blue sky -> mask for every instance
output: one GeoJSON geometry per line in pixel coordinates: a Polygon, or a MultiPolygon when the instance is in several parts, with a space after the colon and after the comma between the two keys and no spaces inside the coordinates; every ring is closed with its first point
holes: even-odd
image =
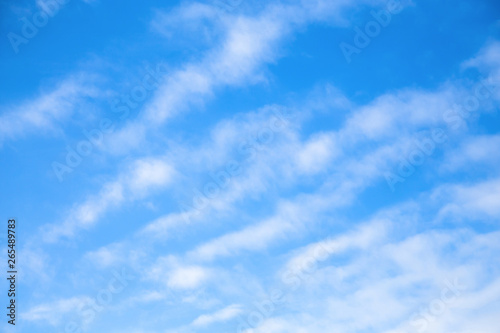
{"type": "Polygon", "coordinates": [[[376,332],[497,333],[500,310],[500,167],[500,92],[500,6],[495,0],[397,0],[167,1],[37,0],[0,3],[1,31],[0,147],[2,159],[1,219],[17,218],[19,272],[16,328],[2,321],[2,332],[104,332],[147,333],[234,332],[255,333],[376,332]]]}

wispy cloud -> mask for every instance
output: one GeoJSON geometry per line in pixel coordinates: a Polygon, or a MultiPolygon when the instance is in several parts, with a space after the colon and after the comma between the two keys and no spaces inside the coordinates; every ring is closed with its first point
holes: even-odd
{"type": "Polygon", "coordinates": [[[237,305],[231,305],[222,309],[210,314],[205,314],[198,317],[191,323],[192,326],[199,327],[204,327],[208,326],[213,323],[217,322],[230,320],[242,312],[241,306],[237,305]]]}
{"type": "Polygon", "coordinates": [[[101,94],[95,85],[90,79],[83,76],[77,76],[65,80],[52,90],[47,92],[42,93],[35,99],[23,102],[20,106],[4,106],[0,118],[0,144],[13,140],[25,137],[29,134],[35,134],[44,133],[52,135],[61,134],[63,129],[63,122],[67,121],[87,98],[95,98],[101,94]]]}
{"type": "MultiPolygon", "coordinates": [[[[70,64],[97,57],[110,66],[94,66],[78,75],[66,75],[51,89],[18,101],[7,96],[0,115],[0,144],[10,147],[23,139],[19,149],[5,149],[5,204],[8,214],[19,215],[18,257],[25,275],[17,287],[30,297],[20,314],[27,331],[78,330],[145,333],[240,332],[461,332],[497,332],[500,290],[498,261],[500,202],[498,114],[499,42],[490,39],[481,49],[468,36],[491,30],[477,14],[490,7],[460,0],[455,10],[437,3],[404,2],[408,6],[375,41],[379,33],[369,33],[372,47],[347,67],[337,44],[368,24],[387,9],[403,2],[380,0],[292,0],[261,3],[250,0],[229,2],[225,10],[215,2],[182,2],[165,9],[151,3],[126,3],[111,22],[99,19],[110,11],[109,3],[67,8],[93,24],[89,31],[100,31],[63,54],[70,64]],[[95,161],[73,170],[71,181],[50,183],[49,176],[32,168],[44,163],[50,168],[52,149],[40,150],[41,136],[69,141],[88,132],[92,123],[101,122],[110,96],[109,132],[93,131],[92,153],[95,161]],[[436,30],[448,40],[460,35],[460,48],[444,49],[434,37],[436,30]],[[131,87],[130,76],[140,76],[140,83],[121,95],[119,86],[131,87]],[[150,66],[140,66],[146,62],[160,65],[153,74],[150,66]],[[433,22],[443,14],[447,22],[433,22]]],[[[79,27],[68,27],[58,38],[80,41],[79,27]]],[[[36,41],[45,42],[49,54],[54,42],[49,40],[50,27],[36,41]]],[[[62,19],[51,21],[54,31],[68,24],[62,19]]],[[[22,53],[37,68],[36,56],[22,53]]],[[[57,79],[31,75],[38,81],[57,79]]],[[[41,9],[49,2],[37,1],[41,9]]]]}
{"type": "Polygon", "coordinates": [[[142,198],[150,192],[157,188],[161,188],[171,182],[175,172],[171,165],[166,160],[158,159],[144,159],[136,161],[115,180],[105,183],[98,194],[94,196],[90,196],[86,201],[73,207],[63,222],[58,224],[49,225],[44,228],[45,240],[52,242],[57,240],[61,237],[70,237],[74,236],[75,232],[82,229],[87,229],[94,225],[99,219],[103,215],[110,209],[118,207],[126,202],[132,202],[142,198]]]}

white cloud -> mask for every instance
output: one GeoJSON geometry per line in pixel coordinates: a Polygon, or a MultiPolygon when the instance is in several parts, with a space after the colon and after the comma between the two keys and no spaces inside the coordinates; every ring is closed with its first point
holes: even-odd
{"type": "MultiPolygon", "coordinates": [[[[194,105],[201,105],[213,96],[216,89],[224,87],[235,87],[265,81],[264,65],[274,62],[279,56],[280,43],[293,31],[308,23],[329,18],[334,22],[340,21],[340,12],[344,9],[367,3],[380,3],[381,1],[360,0],[355,2],[341,1],[334,4],[322,1],[308,2],[293,1],[286,5],[268,4],[255,15],[224,15],[221,42],[206,52],[201,60],[185,64],[179,69],[169,74],[165,84],[158,88],[153,98],[145,107],[141,117],[134,122],[130,122],[112,136],[106,144],[108,152],[125,153],[140,146],[146,132],[152,129],[156,129],[168,119],[181,112],[185,112],[194,105]]],[[[158,14],[152,24],[160,30],[172,23],[171,18],[186,18],[190,23],[199,24],[201,19],[214,20],[220,24],[217,12],[203,4],[191,3],[174,10],[167,14],[158,14]]]]}
{"type": "MultiPolygon", "coordinates": [[[[457,102],[463,90],[458,83],[450,82],[434,91],[406,90],[388,93],[359,108],[341,97],[335,104],[352,111],[340,129],[306,135],[301,127],[307,120],[283,127],[270,143],[259,148],[256,154],[244,161],[242,174],[233,177],[203,209],[194,208],[186,213],[171,211],[155,220],[129,239],[87,252],[85,259],[102,269],[125,261],[144,272],[140,293],[126,299],[122,304],[141,304],[149,311],[148,303],[159,302],[165,316],[170,314],[166,306],[174,302],[176,316],[186,304],[213,309],[224,304],[239,303],[196,317],[188,328],[201,329],[245,316],[243,303],[273,286],[289,292],[288,287],[275,279],[283,269],[301,272],[311,259],[324,261],[303,283],[302,288],[288,293],[287,311],[267,315],[253,332],[280,332],[295,333],[376,331],[381,332],[413,332],[412,316],[441,296],[449,279],[458,278],[465,286],[458,298],[428,324],[431,332],[444,332],[473,328],[494,333],[495,315],[499,313],[500,282],[496,262],[499,232],[477,231],[470,227],[451,231],[437,229],[433,217],[481,221],[496,220],[500,214],[500,179],[493,179],[474,184],[456,184],[443,186],[408,203],[410,213],[396,207],[388,214],[381,213],[361,227],[356,220],[335,221],[342,208],[356,203],[357,195],[382,179],[384,172],[392,167],[411,147],[415,130],[444,125],[443,114],[457,102]],[[171,244],[151,241],[160,239],[185,222],[186,215],[197,222],[218,224],[207,239],[195,237],[186,241],[184,253],[173,256],[171,244]],[[232,267],[216,268],[217,260],[236,255],[240,259],[254,251],[272,251],[274,245],[283,254],[270,258],[273,264],[245,275],[244,259],[232,267]],[[264,206],[264,218],[249,214],[243,217],[249,200],[264,206]],[[303,246],[310,241],[310,232],[332,232],[330,238],[303,246]],[[182,292],[184,297],[177,303],[167,299],[167,289],[182,292]],[[137,247],[148,254],[138,266],[137,247]],[[235,222],[223,227],[223,219],[235,222]],[[289,252],[290,243],[300,248],[289,252]],[[233,299],[246,293],[245,300],[233,299]],[[307,190],[296,189],[305,183],[307,190]]],[[[201,105],[222,87],[236,87],[265,80],[265,65],[279,58],[279,44],[293,30],[332,16],[340,20],[341,9],[372,1],[305,1],[267,5],[257,16],[229,15],[225,18],[228,30],[221,44],[205,54],[201,61],[190,63],[173,72],[137,121],[128,123],[108,143],[108,151],[124,153],[147,142],[149,133],[160,135],[157,130],[170,118],[194,105],[201,105]]],[[[270,117],[267,110],[218,122],[208,140],[194,147],[189,145],[175,147],[167,156],[134,158],[124,169],[70,211],[62,223],[48,226],[45,238],[51,241],[76,235],[79,230],[91,228],[109,211],[143,199],[170,186],[177,192],[188,180],[197,187],[205,175],[217,170],[236,155],[239,143],[267,125],[270,117]]],[[[44,321],[57,326],[64,315],[77,310],[88,298],[77,297],[36,305],[24,314],[28,321],[44,321]]],[[[0,129],[25,117],[29,128],[50,128],[59,120],[68,116],[61,106],[59,111],[28,113],[0,119],[0,129]]],[[[466,165],[468,161],[485,161],[496,153],[490,148],[479,148],[472,145],[498,142],[490,137],[482,137],[465,146],[464,161],[455,155],[454,165],[466,165]]],[[[215,14],[206,5],[196,4],[184,7],[158,20],[178,19],[184,21],[213,20],[215,14]]],[[[481,63],[498,65],[494,46],[481,56],[481,63]]],[[[352,212],[362,215],[364,210],[353,205],[352,212]]],[[[57,105],[51,101],[45,107],[57,105]]]]}
{"type": "Polygon", "coordinates": [[[347,138],[352,138],[357,139],[360,135],[372,140],[378,140],[397,137],[403,134],[408,135],[409,130],[414,131],[423,128],[435,127],[443,124],[443,114],[448,110],[453,108],[460,100],[459,87],[451,84],[447,84],[435,91],[409,90],[403,90],[383,95],[377,98],[372,102],[365,106],[361,107],[348,119],[345,130],[342,134],[347,138]]]}
{"type": "Polygon", "coordinates": [[[339,153],[334,136],[330,134],[319,134],[309,140],[297,154],[297,162],[299,170],[305,173],[314,173],[325,170],[332,158],[339,153]]]}
{"type": "Polygon", "coordinates": [[[298,250],[296,254],[290,259],[286,265],[287,271],[300,273],[300,271],[306,269],[311,262],[322,261],[333,255],[338,254],[350,249],[365,249],[373,245],[382,241],[386,233],[387,223],[377,221],[356,228],[347,234],[336,237],[311,244],[302,249],[298,250]]]}
{"type": "Polygon", "coordinates": [[[206,281],[209,276],[207,270],[201,267],[195,266],[188,266],[186,267],[180,267],[173,270],[170,274],[167,281],[167,285],[172,288],[177,289],[191,289],[196,288],[206,281]]]}
{"type": "Polygon", "coordinates": [[[447,203],[440,209],[438,219],[451,218],[456,221],[467,219],[477,219],[481,221],[485,218],[490,218],[497,219],[500,215],[500,184],[500,179],[491,179],[478,184],[468,185],[445,185],[435,191],[434,198],[446,198],[447,203]]]}
{"type": "MultiPolygon", "coordinates": [[[[411,236],[411,229],[397,227],[404,235],[395,235],[396,227],[405,221],[390,221],[392,231],[382,244],[378,242],[368,244],[364,251],[352,251],[340,261],[327,262],[310,274],[310,278],[303,280],[302,289],[289,291],[286,286],[281,288],[287,295],[287,303],[290,312],[298,315],[272,313],[259,322],[253,332],[319,332],[330,331],[351,332],[368,329],[372,329],[382,332],[419,332],[423,325],[421,311],[428,311],[428,332],[447,332],[466,327],[472,329],[471,323],[475,317],[488,332],[494,332],[490,328],[494,317],[489,313],[497,313],[500,309],[495,303],[500,294],[499,283],[495,272],[490,271],[489,257],[498,250],[498,245],[483,241],[484,237],[492,239],[499,236],[497,232],[481,235],[471,232],[427,231],[411,236]],[[442,302],[443,310],[431,310],[437,301],[442,302]]],[[[376,229],[376,222],[368,227],[376,229]]],[[[307,249],[311,250],[315,244],[311,244],[307,249]]]]}
{"type": "MultiPolygon", "coordinates": [[[[463,69],[472,68],[476,68],[480,71],[486,75],[486,79],[484,80],[487,84],[493,86],[489,88],[489,92],[496,100],[500,100],[500,94],[498,87],[500,84],[500,61],[498,60],[500,57],[500,41],[494,40],[482,48],[475,57],[463,63],[463,69]]],[[[484,91],[479,92],[484,94],[484,91]]]]}
{"type": "Polygon", "coordinates": [[[82,308],[86,304],[87,304],[92,300],[88,297],[73,297],[71,298],[63,299],[59,300],[49,303],[42,304],[31,308],[27,311],[21,314],[23,319],[29,321],[47,321],[50,325],[55,326],[59,325],[63,319],[66,314],[75,312],[82,308]]]}
{"type": "Polygon", "coordinates": [[[87,252],[84,257],[88,264],[92,265],[92,267],[104,268],[108,268],[119,265],[128,265],[137,268],[137,263],[144,259],[144,255],[143,251],[147,251],[146,247],[132,247],[126,242],[117,242],[101,247],[96,250],[87,252]]]}
{"type": "Polygon", "coordinates": [[[124,172],[119,175],[116,180],[105,183],[98,194],[90,197],[84,202],[75,206],[68,215],[63,223],[44,226],[45,231],[44,236],[45,240],[51,242],[55,241],[61,237],[70,237],[74,236],[76,230],[87,229],[96,224],[101,216],[105,214],[109,209],[115,208],[127,202],[132,202],[141,199],[149,194],[150,192],[163,187],[170,183],[175,172],[168,162],[163,159],[156,159],[148,158],[134,161],[130,167],[124,172]]]}
{"type": "Polygon", "coordinates": [[[18,107],[4,107],[0,116],[0,145],[8,140],[14,140],[32,133],[44,133],[58,131],[62,131],[59,126],[61,122],[68,119],[75,111],[85,98],[98,96],[99,93],[93,84],[89,83],[90,79],[81,75],[66,79],[50,92],[43,93],[38,97],[33,100],[24,102],[18,107]]]}
{"type": "Polygon", "coordinates": [[[167,12],[157,12],[156,16],[150,24],[153,29],[169,39],[171,43],[184,43],[188,40],[190,46],[200,42],[200,38],[210,42],[215,37],[215,33],[218,32],[217,27],[217,18],[223,19],[224,13],[212,5],[196,2],[192,3],[186,3],[167,12]]]}
{"type": "Polygon", "coordinates": [[[141,193],[155,187],[160,187],[164,186],[170,182],[174,172],[173,168],[167,163],[164,161],[151,159],[149,160],[140,160],[136,162],[131,175],[130,176],[130,181],[129,185],[132,192],[141,193]]]}
{"type": "Polygon", "coordinates": [[[242,312],[241,306],[234,304],[229,306],[210,314],[205,314],[200,316],[194,320],[191,324],[191,326],[198,327],[205,327],[218,322],[224,322],[234,318],[242,312]]]}
{"type": "Polygon", "coordinates": [[[499,58],[500,52],[500,42],[495,40],[494,40],[483,47],[474,58],[471,59],[464,62],[463,65],[464,68],[475,67],[483,68],[486,67],[493,67],[496,69],[500,69],[500,62],[499,58]]]}
{"type": "MultiPolygon", "coordinates": [[[[299,153],[289,152],[301,146],[299,142],[289,142],[276,149],[285,149],[283,157],[287,154],[297,154],[296,160],[300,171],[316,173],[326,170],[333,161],[342,161],[340,166],[335,167],[340,179],[343,173],[348,173],[351,180],[345,178],[339,187],[355,189],[363,186],[380,175],[379,169],[398,157],[404,151],[401,147],[407,138],[405,134],[420,127],[443,124],[442,113],[454,103],[458,92],[452,87],[443,87],[436,92],[414,91],[405,91],[385,95],[367,106],[359,108],[347,121],[343,129],[337,132],[325,133],[313,138],[299,149],[299,153]],[[397,144],[380,149],[377,154],[366,156],[365,164],[352,160],[341,159],[349,150],[366,142],[366,138],[381,140],[386,139],[398,139],[397,144]]],[[[116,146],[123,148],[128,145],[125,141],[131,140],[140,145],[144,133],[150,125],[156,126],[162,123],[171,112],[178,110],[177,103],[185,103],[191,93],[204,94],[212,90],[214,80],[233,80],[221,71],[220,66],[234,66],[242,73],[232,74],[242,78],[255,71],[256,66],[264,61],[267,49],[279,35],[274,36],[272,31],[265,30],[266,24],[290,24],[296,19],[295,15],[302,17],[308,14],[300,13],[296,7],[270,6],[271,10],[256,18],[246,17],[235,18],[237,24],[232,27],[222,47],[214,51],[217,56],[208,55],[202,64],[192,64],[175,73],[145,110],[145,118],[124,128],[116,134],[116,146]],[[232,35],[258,40],[255,49],[249,50],[238,46],[237,38],[232,35]],[[292,11],[293,15],[285,19],[283,13],[292,11]],[[216,68],[211,75],[207,74],[207,69],[216,68]],[[222,60],[222,54],[228,57],[227,62],[222,60]],[[144,131],[134,131],[137,127],[144,131]],[[259,42],[263,43],[259,50],[259,42]],[[236,62],[242,61],[244,66],[236,62]],[[126,140],[122,139],[125,132],[126,140]],[[257,59],[254,64],[252,58],[257,59]]],[[[276,179],[280,178],[278,173],[269,168],[271,162],[282,163],[283,159],[263,160],[269,156],[264,154],[252,175],[254,179],[247,178],[248,182],[232,183],[226,193],[215,200],[210,200],[210,207],[226,207],[247,193],[249,189],[266,190],[266,183],[261,180],[264,174],[270,175],[276,179]]],[[[146,229],[159,235],[167,229],[183,224],[186,219],[190,220],[200,218],[199,209],[180,214],[175,212],[160,218],[146,229]]],[[[294,178],[294,173],[286,169],[287,163],[284,163],[281,175],[287,175],[289,180],[294,178]]],[[[203,155],[215,154],[221,157],[227,156],[214,149],[203,155]]],[[[93,220],[92,209],[88,209],[89,220],[93,220]]],[[[188,154],[198,156],[198,152],[188,151],[188,154]]],[[[99,209],[95,209],[97,217],[99,209]]]]}
{"type": "Polygon", "coordinates": [[[465,138],[459,147],[447,153],[445,160],[441,168],[444,171],[460,171],[467,168],[482,166],[486,166],[490,167],[496,163],[498,163],[500,159],[500,155],[498,152],[498,147],[500,147],[500,135],[483,135],[481,136],[474,136],[465,138]]]}
{"type": "Polygon", "coordinates": [[[205,260],[212,260],[219,256],[225,256],[238,254],[241,250],[253,250],[253,251],[265,248],[271,241],[280,236],[284,237],[284,232],[290,229],[291,225],[284,221],[276,219],[272,219],[261,223],[250,226],[240,231],[229,233],[206,243],[200,246],[191,253],[193,257],[205,260]]]}
{"type": "Polygon", "coordinates": [[[158,258],[149,270],[146,279],[163,283],[169,288],[176,290],[182,290],[195,289],[199,287],[210,279],[212,275],[211,270],[197,265],[189,265],[184,263],[180,263],[179,259],[171,255],[158,258]]]}

